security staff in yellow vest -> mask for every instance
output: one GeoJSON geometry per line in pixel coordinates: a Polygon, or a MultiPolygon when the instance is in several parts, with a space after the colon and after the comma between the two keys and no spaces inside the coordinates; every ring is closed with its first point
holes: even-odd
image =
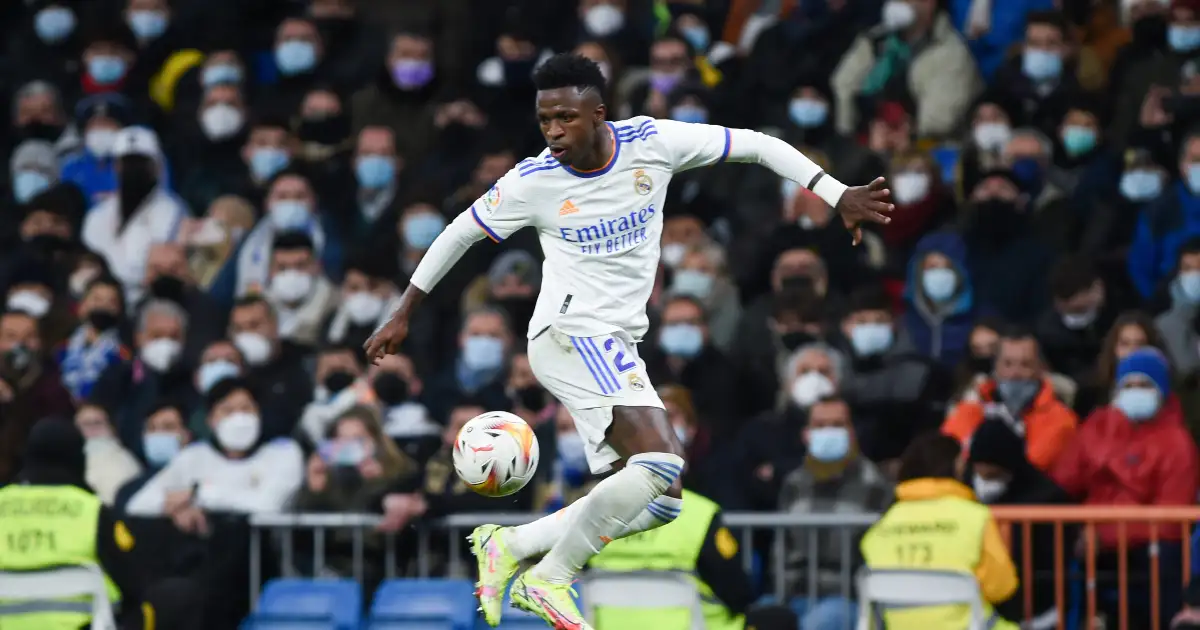
{"type": "MultiPolygon", "coordinates": [[[[711,630],[741,630],[744,626],[744,613],[753,600],[749,577],[744,571],[736,538],[724,525],[719,506],[707,498],[685,489],[683,493],[683,507],[678,517],[670,524],[611,542],[589,562],[589,568],[607,571],[674,571],[690,576],[694,581],[700,594],[707,628],[711,630]]],[[[638,628],[658,630],[686,630],[690,628],[688,611],[665,609],[621,609],[597,610],[596,630],[624,630],[638,628]]]]}
{"type": "MultiPolygon", "coordinates": [[[[920,569],[967,572],[976,576],[984,604],[984,613],[990,628],[1001,630],[1016,630],[1018,626],[999,617],[992,605],[1008,600],[1018,586],[1016,570],[989,509],[977,501],[971,489],[956,480],[956,465],[961,449],[957,440],[939,433],[915,439],[902,456],[896,491],[897,501],[866,534],[860,544],[867,567],[885,569],[920,569]]],[[[887,630],[961,629],[968,626],[969,607],[964,605],[894,609],[882,613],[887,630]]],[[[879,611],[875,611],[873,627],[880,630],[879,611]]]]}
{"type": "MultiPolygon", "coordinates": [[[[0,571],[9,572],[42,570],[67,565],[94,564],[103,568],[110,600],[120,603],[118,619],[122,628],[153,630],[154,610],[143,603],[141,585],[129,555],[136,543],[127,527],[108,510],[84,483],[84,438],[70,420],[52,418],[39,421],[32,429],[25,449],[23,466],[18,483],[0,487],[0,571]]],[[[4,630],[73,630],[89,627],[91,619],[91,603],[85,597],[77,600],[47,601],[0,600],[0,627],[4,630]]]]}

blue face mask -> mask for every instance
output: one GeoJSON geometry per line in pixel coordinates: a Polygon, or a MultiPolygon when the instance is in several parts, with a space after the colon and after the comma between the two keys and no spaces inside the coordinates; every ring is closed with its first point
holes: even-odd
{"type": "Polygon", "coordinates": [[[269,213],[270,220],[278,229],[282,231],[303,229],[308,223],[311,217],[308,204],[297,200],[283,200],[274,203],[270,206],[269,213]]]}
{"type": "Polygon", "coordinates": [[[358,159],[355,165],[355,174],[360,187],[375,190],[384,188],[393,182],[395,174],[395,165],[391,159],[378,155],[364,155],[358,159]]]}
{"type": "Polygon", "coordinates": [[[34,27],[37,35],[44,43],[53,44],[63,41],[74,31],[76,25],[75,14],[70,10],[64,7],[50,6],[35,14],[34,27]]]}
{"type": "Polygon", "coordinates": [[[710,35],[708,29],[703,26],[698,25],[694,25],[680,29],[680,33],[683,37],[696,52],[701,53],[707,50],[710,40],[710,35]]]}
{"type": "Polygon", "coordinates": [[[1167,33],[1167,39],[1169,47],[1176,52],[1184,53],[1193,51],[1200,47],[1200,27],[1193,26],[1169,25],[1167,33]]]}
{"type": "Polygon", "coordinates": [[[807,98],[796,98],[789,103],[789,116],[796,125],[803,128],[814,128],[819,127],[825,123],[828,113],[828,105],[823,101],[807,98]]]}
{"type": "Polygon", "coordinates": [[[233,64],[216,64],[206,67],[203,71],[201,77],[201,82],[204,87],[211,87],[215,85],[228,84],[238,84],[242,82],[243,76],[241,68],[233,64]]]}
{"type": "Polygon", "coordinates": [[[1157,413],[1161,405],[1161,398],[1157,389],[1140,387],[1120,389],[1113,400],[1113,406],[1122,412],[1133,423],[1143,422],[1152,419],[1157,413]]]}
{"type": "Polygon", "coordinates": [[[12,186],[13,190],[13,196],[18,203],[26,203],[38,194],[44,191],[50,187],[52,183],[49,178],[41,173],[34,171],[20,171],[15,175],[12,186]]]}
{"type": "Polygon", "coordinates": [[[673,109],[670,115],[672,119],[682,122],[703,124],[707,122],[708,118],[708,113],[704,108],[693,106],[682,105],[673,109]]]}
{"type": "Polygon", "coordinates": [[[100,85],[109,85],[118,82],[124,77],[127,70],[127,63],[123,58],[109,55],[94,55],[87,63],[88,73],[95,82],[100,85]]]}
{"type": "Polygon", "coordinates": [[[143,453],[146,459],[152,466],[159,467],[165,466],[181,449],[180,436],[174,433],[162,432],[152,432],[143,434],[143,453]]]}
{"type": "Polygon", "coordinates": [[[240,370],[238,366],[230,361],[222,360],[216,360],[211,362],[201,365],[197,372],[197,385],[200,393],[205,394],[218,382],[227,378],[232,378],[236,377],[240,374],[240,370]]]}
{"type": "Polygon", "coordinates": [[[851,329],[850,340],[855,353],[859,356],[874,356],[887,351],[892,346],[894,333],[891,325],[883,323],[866,323],[856,325],[851,329]]]}
{"type": "Polygon", "coordinates": [[[253,150],[250,157],[250,168],[254,178],[260,181],[266,181],[288,166],[290,158],[287,152],[280,148],[266,147],[253,150]]]}
{"type": "Polygon", "coordinates": [[[463,345],[462,352],[462,360],[468,369],[479,372],[485,372],[500,368],[504,359],[504,351],[502,339],[485,335],[468,336],[463,345]]]}
{"type": "Polygon", "coordinates": [[[131,12],[128,19],[129,26],[137,38],[145,40],[161,37],[167,29],[168,21],[166,14],[159,11],[140,10],[131,12]]]}
{"type": "Polygon", "coordinates": [[[275,50],[276,65],[281,73],[286,76],[292,76],[308,72],[316,66],[316,50],[314,44],[304,41],[293,40],[281,43],[275,50]]]}
{"type": "Polygon", "coordinates": [[[410,249],[423,250],[428,249],[439,235],[445,228],[445,220],[439,215],[428,213],[421,213],[412,216],[405,220],[403,226],[403,235],[405,243],[410,249]]]}
{"type": "Polygon", "coordinates": [[[672,292],[687,295],[700,300],[705,300],[712,294],[714,280],[711,275],[697,270],[685,269],[676,272],[671,285],[672,292]]]}
{"type": "Polygon", "coordinates": [[[703,333],[699,327],[691,324],[672,324],[663,327],[659,335],[659,346],[668,355],[688,359],[693,358],[699,354],[703,345],[703,333]]]}
{"type": "Polygon", "coordinates": [[[1186,171],[1186,178],[1188,187],[1192,192],[1194,194],[1200,194],[1200,163],[1188,165],[1186,171]]]}
{"type": "Polygon", "coordinates": [[[1191,304],[1200,304],[1200,271],[1187,271],[1179,274],[1178,279],[1178,285],[1183,297],[1191,304]]]}
{"type": "Polygon", "coordinates": [[[823,427],[809,430],[808,435],[809,440],[808,451],[813,458],[822,462],[835,462],[843,459],[848,455],[850,448],[850,438],[849,429],[844,427],[823,427]]]}
{"type": "Polygon", "coordinates": [[[1011,168],[1016,179],[1029,191],[1035,190],[1041,185],[1042,177],[1042,168],[1040,162],[1033,158],[1024,158],[1014,161],[1011,168]]]}
{"type": "Polygon", "coordinates": [[[1091,151],[1097,145],[1097,131],[1089,127],[1085,127],[1072,125],[1065,128],[1063,132],[1062,140],[1065,151],[1072,158],[1081,156],[1091,151]]]}
{"type": "Polygon", "coordinates": [[[929,299],[935,302],[944,302],[953,296],[958,284],[956,272],[948,268],[933,268],[924,271],[921,276],[921,282],[924,292],[929,299]]]}
{"type": "Polygon", "coordinates": [[[1151,170],[1135,169],[1126,172],[1122,175],[1119,186],[1120,192],[1126,199],[1136,202],[1145,202],[1156,198],[1162,193],[1162,177],[1156,172],[1151,170]]]}
{"type": "Polygon", "coordinates": [[[1058,78],[1062,72],[1062,59],[1057,53],[1036,49],[1027,49],[1024,53],[1022,59],[1022,70],[1026,76],[1035,81],[1046,81],[1058,78]]]}

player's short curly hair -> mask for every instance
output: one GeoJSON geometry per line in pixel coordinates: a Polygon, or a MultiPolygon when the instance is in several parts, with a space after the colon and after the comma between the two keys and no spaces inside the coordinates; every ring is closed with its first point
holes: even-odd
{"type": "Polygon", "coordinates": [[[597,63],[581,55],[573,53],[561,53],[549,58],[535,69],[532,79],[537,90],[548,90],[568,87],[589,88],[597,89],[603,96],[606,86],[605,79],[597,63]]]}

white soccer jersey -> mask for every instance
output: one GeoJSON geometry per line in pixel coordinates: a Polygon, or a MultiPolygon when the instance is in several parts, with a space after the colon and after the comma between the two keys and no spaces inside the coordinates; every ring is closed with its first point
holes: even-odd
{"type": "Polygon", "coordinates": [[[521,162],[445,229],[428,251],[411,278],[412,285],[428,293],[472,243],[486,236],[498,243],[526,225],[536,228],[545,257],[540,295],[528,328],[531,339],[550,325],[572,337],[591,337],[622,331],[638,342],[647,330],[646,304],[651,294],[659,260],[664,204],[672,174],[725,161],[761,163],[783,176],[809,187],[833,206],[847,187],[822,173],[813,162],[781,140],[748,130],[639,117],[607,124],[616,144],[608,164],[595,171],[581,172],[561,164],[546,152],[521,162]]]}
{"type": "Polygon", "coordinates": [[[609,163],[596,171],[582,172],[560,164],[546,151],[517,165],[469,209],[489,238],[499,242],[526,225],[536,227],[545,257],[541,291],[528,329],[531,337],[551,325],[571,336],[590,337],[622,330],[639,341],[649,325],[645,307],[650,297],[659,261],[664,205],[669,183],[676,172],[717,163],[729,158],[731,137],[727,128],[640,117],[608,124],[617,143],[609,163]]]}

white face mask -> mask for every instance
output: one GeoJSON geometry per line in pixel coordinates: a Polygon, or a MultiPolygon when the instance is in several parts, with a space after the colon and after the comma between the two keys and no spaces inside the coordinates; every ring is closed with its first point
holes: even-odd
{"type": "Polygon", "coordinates": [[[158,372],[165,372],[172,367],[182,352],[182,344],[177,340],[166,338],[160,338],[146,343],[141,349],[140,354],[141,360],[152,369],[158,372]]]}
{"type": "Polygon", "coordinates": [[[973,479],[973,488],[976,495],[980,502],[985,503],[990,503],[996,500],[1006,492],[1008,485],[1008,481],[986,479],[975,473],[973,479]]]}
{"type": "Polygon", "coordinates": [[[212,140],[223,140],[232,136],[242,129],[244,122],[244,114],[234,106],[226,104],[218,104],[209,107],[201,113],[200,121],[201,127],[207,137],[212,140]]]}
{"type": "Polygon", "coordinates": [[[918,172],[910,172],[906,173],[898,173],[892,180],[892,193],[897,204],[911,204],[926,198],[930,191],[931,183],[929,175],[918,172]]]}
{"type": "Polygon", "coordinates": [[[609,4],[601,4],[591,8],[585,12],[583,19],[584,25],[588,32],[597,37],[604,37],[614,34],[624,26],[624,13],[616,6],[609,4]]]}
{"type": "Polygon", "coordinates": [[[52,302],[35,291],[23,290],[12,293],[8,298],[6,307],[10,310],[23,312],[37,319],[43,318],[50,309],[52,302]]]}
{"type": "Polygon", "coordinates": [[[272,296],[285,304],[296,304],[306,299],[312,290],[314,283],[313,275],[296,270],[289,269],[278,273],[271,279],[270,291],[272,296]]]}
{"type": "Polygon", "coordinates": [[[983,150],[993,152],[1002,150],[1011,138],[1011,130],[1009,126],[1003,123],[981,123],[974,128],[972,134],[973,140],[977,147],[983,150]]]}
{"type": "Polygon", "coordinates": [[[916,20],[916,12],[914,8],[910,3],[903,0],[888,0],[885,4],[883,8],[882,22],[886,28],[892,31],[897,31],[905,29],[911,26],[916,20]]]}
{"type": "Polygon", "coordinates": [[[794,381],[790,392],[793,400],[799,407],[804,408],[810,407],[823,397],[831,395],[837,390],[831,380],[818,372],[812,371],[803,374],[794,381]]]}
{"type": "Polygon", "coordinates": [[[234,344],[243,355],[247,364],[254,366],[265,364],[269,360],[271,353],[271,342],[263,335],[251,332],[235,334],[234,344]]]}
{"type": "Polygon", "coordinates": [[[679,265],[686,253],[687,249],[685,245],[681,243],[672,243],[661,246],[661,261],[668,267],[673,268],[679,265]]]}
{"type": "Polygon", "coordinates": [[[106,158],[111,157],[117,134],[117,130],[109,129],[93,129],[85,133],[84,141],[87,151],[97,158],[106,158]]]}
{"type": "Polygon", "coordinates": [[[384,300],[375,294],[363,291],[351,294],[344,302],[347,315],[355,325],[361,326],[375,323],[382,313],[384,306],[384,300]]]}
{"type": "Polygon", "coordinates": [[[214,431],[217,439],[221,446],[230,451],[244,452],[251,448],[260,437],[260,420],[257,414],[245,412],[237,412],[227,416],[218,423],[214,431]]]}

